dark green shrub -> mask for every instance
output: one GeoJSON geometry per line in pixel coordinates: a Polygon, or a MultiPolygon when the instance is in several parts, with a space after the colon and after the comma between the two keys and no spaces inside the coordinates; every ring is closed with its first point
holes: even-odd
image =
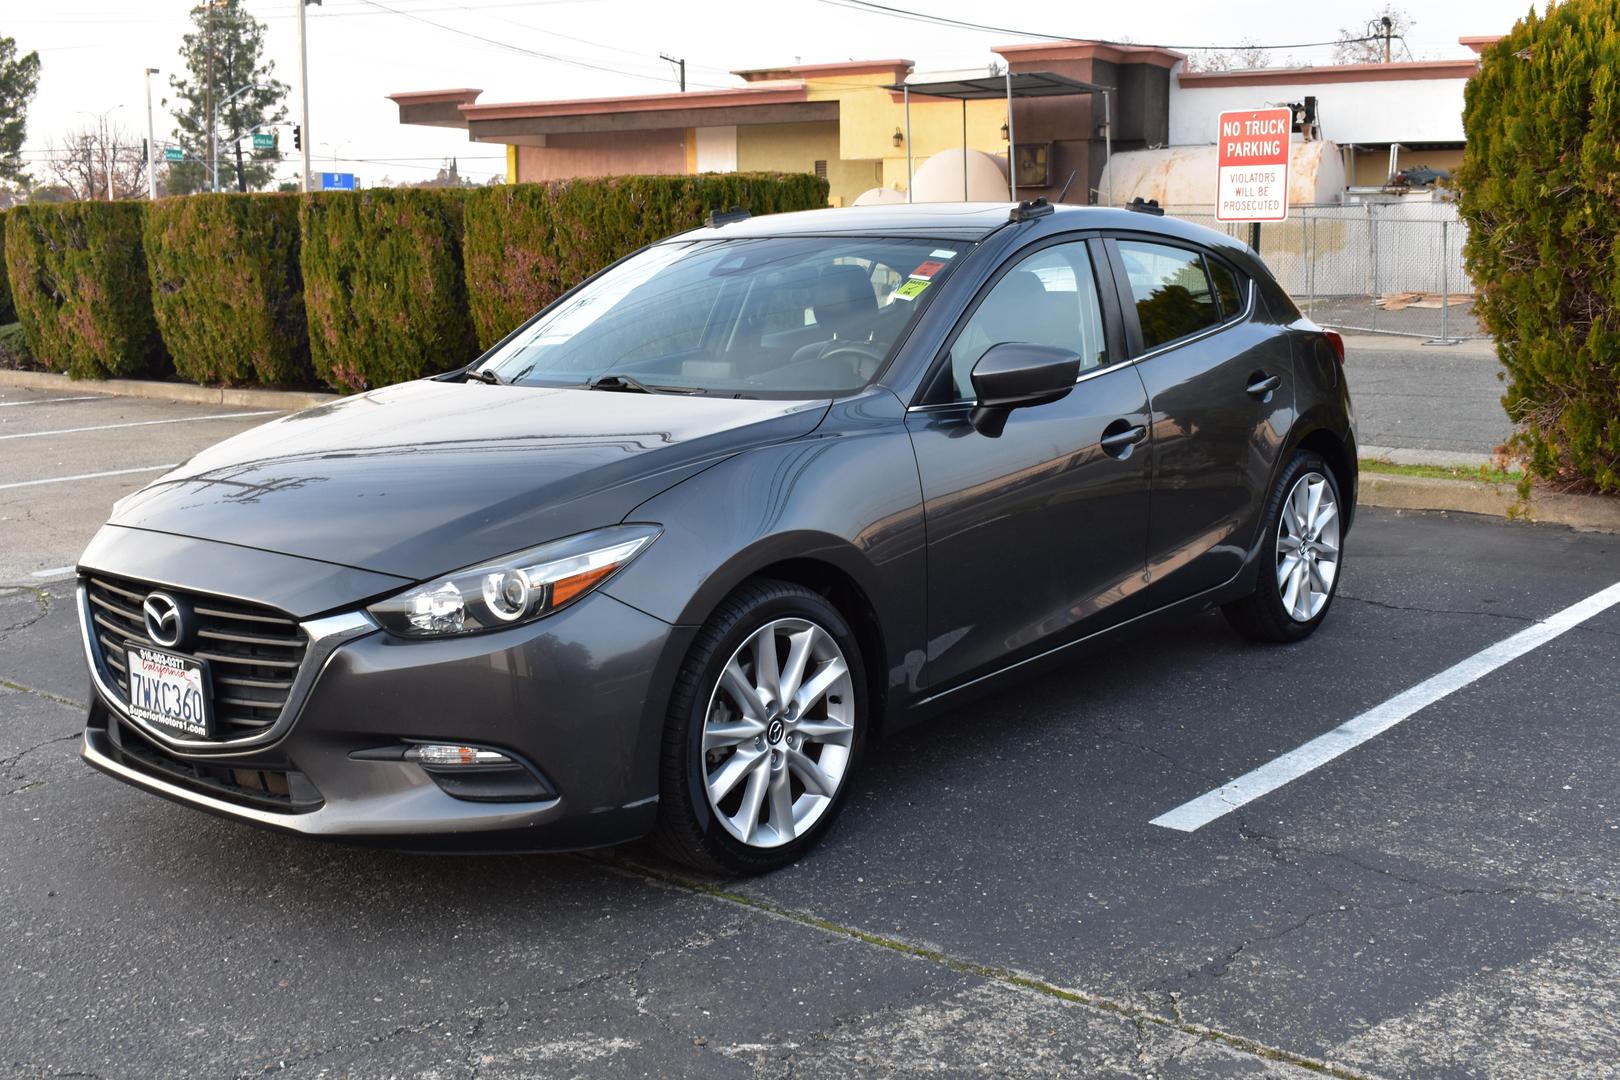
{"type": "Polygon", "coordinates": [[[1620,6],[1613,0],[1566,0],[1539,15],[1533,10],[1483,55],[1480,70],[1467,84],[1464,115],[1467,146],[1458,177],[1462,215],[1470,228],[1464,254],[1478,294],[1474,308],[1494,337],[1509,380],[1503,402],[1518,427],[1510,445],[1524,454],[1531,472],[1620,492],[1620,184],[1620,6]]]}
{"type": "Polygon", "coordinates": [[[0,325],[0,370],[39,370],[39,365],[35,362],[20,324],[13,322],[0,325]]]}
{"type": "Polygon", "coordinates": [[[300,197],[301,263],[312,362],[317,377],[341,390],[359,390],[417,378],[464,364],[477,354],[468,312],[461,256],[463,192],[451,189],[379,189],[360,192],[325,192],[300,197]]]}
{"type": "Polygon", "coordinates": [[[700,226],[710,210],[741,206],[759,214],[826,206],[828,183],[809,174],[706,174],[697,176],[641,176],[498,186],[469,193],[466,211],[466,283],[472,314],[481,347],[487,348],[578,281],[639,248],[674,233],[700,226]]]}
{"type": "Polygon", "coordinates": [[[165,360],[153,313],[142,240],[144,204],[135,202],[72,202],[18,206],[7,213],[5,255],[18,317],[34,356],[50,370],[66,372],[75,378],[102,378],[162,372],[165,360]]]}
{"type": "Polygon", "coordinates": [[[293,195],[232,193],[195,195],[163,200],[149,207],[146,220],[145,247],[155,317],[177,373],[190,381],[282,385],[309,381],[311,375],[299,253],[298,199],[293,195]]]}
{"type": "Polygon", "coordinates": [[[9,324],[16,322],[15,309],[12,300],[5,263],[4,252],[4,238],[6,218],[6,213],[0,213],[0,325],[9,324]]]}

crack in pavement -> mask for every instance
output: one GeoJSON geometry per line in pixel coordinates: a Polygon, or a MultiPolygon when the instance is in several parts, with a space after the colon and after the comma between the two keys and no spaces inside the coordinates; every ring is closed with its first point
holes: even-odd
{"type": "MultiPolygon", "coordinates": [[[[1417,605],[1406,605],[1351,595],[1341,590],[1334,599],[1354,602],[1395,612],[1480,617],[1505,620],[1527,626],[1539,623],[1541,619],[1505,612],[1436,608],[1417,605]]],[[[1613,631],[1583,623],[1570,629],[1574,632],[1592,633],[1610,637],[1620,637],[1620,632],[1613,631]]]]}
{"type": "Polygon", "coordinates": [[[1118,728],[1098,728],[1092,730],[1091,734],[1105,741],[1109,741],[1133,748],[1147,754],[1160,758],[1177,770],[1199,778],[1203,781],[1219,787],[1227,783],[1227,778],[1198,768],[1182,761],[1167,752],[1126,737],[1118,728]]]}
{"type": "Polygon", "coordinates": [[[1241,820],[1237,823],[1241,839],[1257,844],[1281,864],[1302,869],[1299,863],[1288,858],[1289,852],[1346,862],[1362,870],[1436,894],[1453,897],[1473,896],[1534,897],[1549,899],[1582,899],[1607,904],[1620,903],[1620,895],[1591,890],[1575,889],[1564,886],[1544,886],[1485,883],[1477,885],[1452,885],[1428,880],[1371,863],[1344,852],[1323,850],[1289,842],[1279,837],[1268,834],[1241,820]]]}
{"type": "Polygon", "coordinates": [[[22,684],[4,676],[0,676],[0,688],[8,689],[13,691],[30,694],[51,702],[78,710],[82,710],[88,708],[87,704],[52,692],[22,684]]]}
{"type": "Polygon", "coordinates": [[[622,874],[655,882],[673,889],[741,907],[827,933],[887,950],[914,960],[931,963],[959,973],[973,975],[1025,993],[1037,994],[1128,1020],[1144,1033],[1148,1026],[1188,1034],[1257,1058],[1289,1064],[1343,1080],[1368,1080],[1369,1074],[1354,1072],[1342,1066],[1277,1047],[1229,1031],[1173,1018],[1145,1007],[1084,990],[1063,987],[1039,977],[1005,967],[967,959],[890,936],[871,933],[763,899],[733,892],[716,884],[617,857],[597,856],[578,857],[622,874]]]}
{"type": "Polygon", "coordinates": [[[0,627],[0,641],[4,641],[11,634],[35,625],[46,617],[51,611],[51,594],[46,590],[37,586],[19,584],[10,586],[0,586],[0,599],[4,599],[6,594],[14,592],[32,594],[39,608],[33,616],[21,622],[0,627]]]}

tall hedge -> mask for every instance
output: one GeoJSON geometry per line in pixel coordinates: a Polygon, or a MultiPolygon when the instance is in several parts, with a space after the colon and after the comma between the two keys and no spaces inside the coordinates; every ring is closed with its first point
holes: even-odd
{"type": "Polygon", "coordinates": [[[4,238],[7,214],[0,211],[0,326],[16,322],[15,309],[12,300],[4,254],[5,247],[4,238]]]}
{"type": "Polygon", "coordinates": [[[1467,84],[1464,113],[1466,152],[1458,174],[1462,215],[1470,228],[1464,256],[1477,288],[1476,311],[1493,335],[1508,378],[1504,404],[1517,426],[1512,444],[1526,455],[1532,473],[1620,492],[1620,74],[1620,5],[1613,0],[1565,0],[1538,16],[1534,9],[1497,43],[1484,51],[1479,72],[1467,84]]]}
{"type": "Polygon", "coordinates": [[[742,206],[757,215],[826,206],[828,183],[810,174],[706,174],[695,176],[641,176],[498,186],[471,192],[466,205],[466,284],[479,343],[485,349],[580,280],[640,247],[677,232],[701,225],[710,210],[742,206]]]}
{"type": "Polygon", "coordinates": [[[15,207],[8,212],[5,233],[5,257],[18,317],[33,355],[50,370],[66,372],[74,378],[100,378],[161,373],[167,365],[153,314],[142,240],[143,203],[88,201],[15,207]]]}
{"type": "Polygon", "coordinates": [[[468,309],[462,262],[462,212],[465,193],[451,189],[376,189],[359,192],[325,192],[301,196],[299,217],[303,243],[300,257],[312,360],[316,376],[339,390],[359,390],[417,378],[466,363],[477,351],[468,309]]]}
{"type": "Polygon", "coordinates": [[[308,382],[311,376],[299,254],[298,196],[273,194],[202,194],[159,201],[147,209],[145,247],[155,318],[179,376],[198,383],[254,383],[276,385],[308,382]]]}

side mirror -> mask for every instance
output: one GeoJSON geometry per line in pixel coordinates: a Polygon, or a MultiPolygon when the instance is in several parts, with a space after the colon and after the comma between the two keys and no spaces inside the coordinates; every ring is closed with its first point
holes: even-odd
{"type": "Polygon", "coordinates": [[[1026,343],[1010,342],[994,345],[983,354],[971,371],[971,380],[978,400],[968,419],[975,429],[988,437],[997,437],[1002,433],[1011,410],[1054,402],[1066,396],[1073,388],[1078,377],[1081,360],[1079,356],[1062,348],[1026,343]]]}

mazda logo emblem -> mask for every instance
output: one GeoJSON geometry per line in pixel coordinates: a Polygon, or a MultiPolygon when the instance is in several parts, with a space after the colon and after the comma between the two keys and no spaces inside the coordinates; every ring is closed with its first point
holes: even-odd
{"type": "Polygon", "coordinates": [[[174,647],[180,644],[185,629],[179,603],[169,595],[159,592],[153,592],[147,596],[143,604],[144,626],[148,637],[155,644],[167,647],[174,647]]]}

